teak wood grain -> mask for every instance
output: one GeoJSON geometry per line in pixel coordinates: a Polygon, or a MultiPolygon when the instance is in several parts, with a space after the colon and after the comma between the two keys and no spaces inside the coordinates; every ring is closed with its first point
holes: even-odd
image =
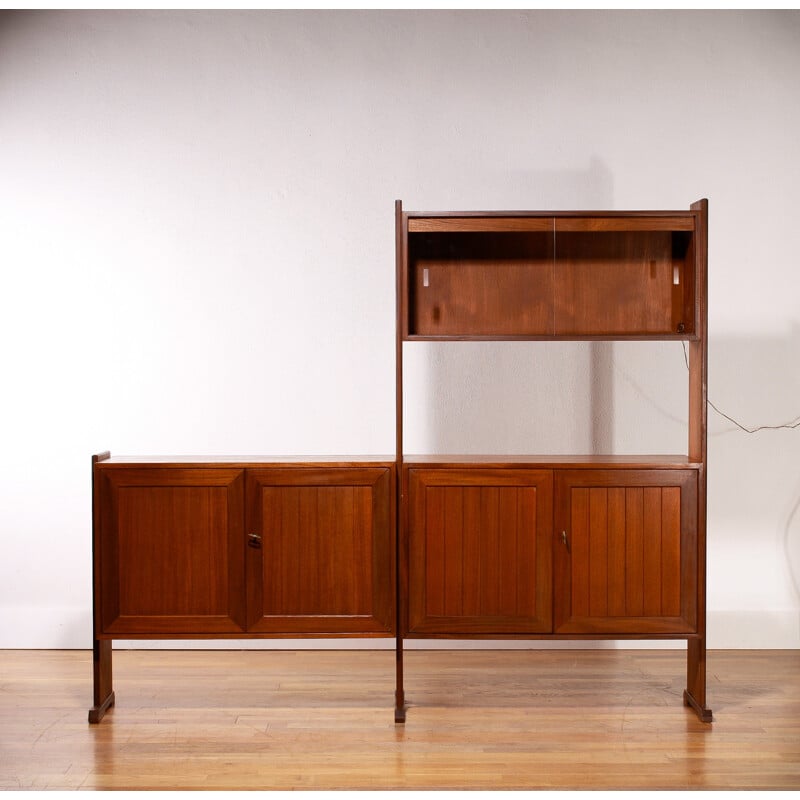
{"type": "Polygon", "coordinates": [[[556,234],[555,280],[553,290],[555,333],[561,335],[601,334],[606,335],[691,333],[694,329],[693,318],[684,319],[682,295],[687,270],[684,262],[674,259],[673,234],[669,231],[645,232],[595,233],[573,232],[556,234]]]}
{"type": "Polygon", "coordinates": [[[248,548],[248,631],[255,633],[390,633],[394,630],[395,586],[391,578],[394,562],[394,545],[392,513],[393,471],[387,468],[354,468],[346,469],[247,469],[248,535],[258,537],[248,548]]]}
{"type": "Polygon", "coordinates": [[[145,466],[125,459],[95,461],[96,638],[297,635],[392,635],[395,624],[395,585],[391,578],[395,562],[394,507],[394,462],[346,462],[341,459],[316,464],[252,462],[231,466],[221,462],[142,460],[145,466]]]}
{"type": "Polygon", "coordinates": [[[100,596],[97,625],[99,635],[242,633],[245,629],[244,586],[244,473],[241,469],[151,468],[129,467],[112,471],[104,468],[98,471],[99,517],[96,546],[100,567],[100,596]]]}
{"type": "Polygon", "coordinates": [[[410,470],[409,478],[410,529],[408,535],[409,567],[409,633],[533,633],[551,630],[551,568],[552,473],[548,471],[508,470],[410,470]]]}
{"type": "Polygon", "coordinates": [[[411,218],[408,222],[408,232],[413,233],[426,232],[431,233],[446,232],[450,233],[459,232],[473,233],[478,232],[551,232],[555,229],[552,217],[511,216],[507,217],[495,216],[488,218],[480,216],[455,216],[451,217],[411,218]]]}
{"type": "Polygon", "coordinates": [[[407,216],[400,269],[402,308],[401,333],[404,338],[606,338],[695,337],[697,308],[695,301],[695,236],[701,235],[692,212],[677,216],[566,216],[561,217],[480,215],[419,217],[407,216]]]}
{"type": "Polygon", "coordinates": [[[604,633],[695,633],[696,627],[697,492],[695,471],[616,470],[591,472],[556,471],[556,529],[565,533],[567,543],[556,549],[556,631],[563,633],[593,632],[604,633]]]}
{"type": "Polygon", "coordinates": [[[492,454],[429,454],[406,454],[403,458],[404,467],[416,467],[461,468],[465,466],[478,466],[486,468],[498,468],[519,467],[584,469],[588,470],[612,468],[646,469],[699,469],[701,464],[692,461],[685,455],[643,455],[583,454],[578,455],[492,454]]]}

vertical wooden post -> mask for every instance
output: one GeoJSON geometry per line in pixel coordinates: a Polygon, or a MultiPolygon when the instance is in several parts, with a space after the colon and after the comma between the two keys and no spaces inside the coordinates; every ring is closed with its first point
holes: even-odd
{"type": "Polygon", "coordinates": [[[403,300],[404,285],[405,243],[406,235],[401,200],[395,202],[396,241],[396,501],[395,535],[396,539],[396,664],[395,723],[404,723],[406,715],[403,674],[403,631],[405,587],[403,581],[405,560],[402,556],[404,538],[402,522],[402,515],[405,505],[403,498],[403,335],[407,326],[402,314],[407,305],[403,300]]]}
{"type": "Polygon", "coordinates": [[[88,722],[94,724],[99,723],[108,709],[114,705],[115,697],[112,686],[112,640],[99,640],[95,637],[93,650],[94,704],[88,714],[88,722]]]}
{"type": "Polygon", "coordinates": [[[687,684],[683,701],[695,710],[701,721],[712,722],[712,711],[706,705],[706,556],[707,538],[706,534],[707,448],[707,375],[708,353],[707,292],[707,251],[708,201],[704,199],[691,205],[691,209],[697,213],[695,219],[695,299],[696,339],[689,342],[689,431],[688,454],[691,461],[700,463],[698,474],[698,537],[697,636],[687,642],[687,684]]]}
{"type": "Polygon", "coordinates": [[[88,722],[94,724],[99,723],[108,709],[114,705],[115,700],[112,677],[112,640],[98,640],[100,604],[100,575],[98,539],[99,533],[98,529],[99,519],[98,513],[99,505],[96,464],[111,457],[107,451],[92,457],[92,481],[93,523],[92,530],[93,552],[93,698],[94,706],[88,711],[88,722]]]}

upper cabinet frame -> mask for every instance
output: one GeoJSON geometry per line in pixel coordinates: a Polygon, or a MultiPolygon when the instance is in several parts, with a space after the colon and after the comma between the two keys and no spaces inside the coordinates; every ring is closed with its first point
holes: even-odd
{"type": "Polygon", "coordinates": [[[700,335],[705,279],[705,262],[699,258],[699,241],[705,241],[706,201],[697,202],[689,211],[590,212],[405,212],[397,201],[399,328],[402,340],[439,340],[662,339],[697,340],[700,335]]]}

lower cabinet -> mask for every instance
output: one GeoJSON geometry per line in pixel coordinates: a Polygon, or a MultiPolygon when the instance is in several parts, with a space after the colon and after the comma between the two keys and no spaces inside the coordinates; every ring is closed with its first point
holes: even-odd
{"type": "Polygon", "coordinates": [[[96,629],[105,634],[152,635],[173,634],[234,634],[246,631],[244,580],[245,570],[244,470],[218,467],[209,469],[134,467],[102,470],[96,474],[95,545],[95,601],[96,629]]]}
{"type": "Polygon", "coordinates": [[[550,632],[552,625],[552,470],[488,469],[440,470],[410,470],[409,483],[409,631],[413,633],[446,633],[457,634],[550,632]]]}
{"type": "Polygon", "coordinates": [[[237,635],[391,635],[395,628],[394,468],[387,467],[189,467],[125,466],[103,461],[95,473],[95,628],[99,635],[146,637],[237,635]]]}
{"type": "Polygon", "coordinates": [[[692,469],[528,469],[442,468],[420,469],[408,468],[409,510],[407,524],[408,579],[407,628],[408,635],[630,635],[689,634],[697,629],[697,472],[692,469]]]}
{"type": "Polygon", "coordinates": [[[556,470],[555,475],[555,584],[554,631],[566,634],[662,634],[694,632],[697,624],[697,476],[693,470],[556,470]]]}
{"type": "MultiPolygon", "coordinates": [[[[111,461],[97,464],[95,478],[95,629],[100,637],[340,635],[391,635],[396,629],[395,530],[395,465],[305,465],[272,464],[128,465],[111,461]]],[[[404,609],[404,635],[682,635],[697,631],[698,557],[698,489],[695,469],[464,467],[407,468],[408,498],[401,597],[404,609]]]]}
{"type": "Polygon", "coordinates": [[[345,633],[392,632],[395,626],[393,565],[394,559],[393,521],[390,516],[395,486],[389,470],[364,469],[333,470],[261,469],[247,470],[248,569],[247,584],[248,630],[255,633],[345,633]]]}
{"type": "Polygon", "coordinates": [[[703,592],[699,545],[698,467],[680,464],[614,466],[613,462],[405,463],[400,487],[394,461],[327,462],[132,462],[103,455],[94,459],[94,704],[88,718],[97,723],[114,703],[110,640],[122,638],[251,638],[337,636],[397,636],[395,721],[405,719],[402,643],[404,637],[613,638],[684,638],[689,640],[686,701],[707,722],[712,715],[705,705],[704,629],[699,598],[703,592]],[[401,539],[396,539],[399,502],[401,539]]]}

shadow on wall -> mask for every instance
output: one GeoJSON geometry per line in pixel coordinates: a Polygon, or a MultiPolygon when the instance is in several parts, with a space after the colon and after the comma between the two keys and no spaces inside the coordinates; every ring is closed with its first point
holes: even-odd
{"type": "MultiPolygon", "coordinates": [[[[610,342],[439,342],[414,344],[405,354],[410,379],[406,381],[406,453],[588,454],[614,452],[614,345],[610,342]]],[[[647,396],[648,388],[635,387],[637,393],[647,396]]],[[[636,420],[634,424],[640,432],[647,429],[636,420]]],[[[657,405],[658,390],[649,391],[657,405]]],[[[685,412],[678,425],[685,425],[685,412]]],[[[632,371],[627,366],[624,375],[632,371]]]]}
{"type": "MultiPolygon", "coordinates": [[[[611,453],[613,440],[613,384],[611,377],[613,342],[569,343],[551,343],[509,348],[508,343],[487,342],[459,345],[455,354],[449,344],[428,359],[428,381],[434,395],[443,395],[443,402],[426,404],[436,410],[429,424],[434,453],[450,452],[561,453],[572,452],[611,453]],[[565,421],[561,416],[565,399],[576,408],[565,421]],[[515,375],[513,387],[504,376],[515,375]],[[470,419],[467,431],[462,420],[470,419]]],[[[499,180],[496,174],[481,176],[481,185],[490,201],[492,197],[491,187],[496,187],[503,210],[592,210],[613,208],[613,176],[603,160],[592,156],[586,169],[515,171],[499,180]]]]}
{"type": "Polygon", "coordinates": [[[788,569],[796,598],[800,603],[800,514],[800,481],[798,481],[794,493],[795,497],[794,504],[790,510],[783,531],[783,545],[788,569]]]}
{"type": "Polygon", "coordinates": [[[688,375],[681,342],[553,342],[473,342],[417,343],[405,352],[410,374],[406,387],[406,453],[587,454],[686,454],[688,442],[688,375]]]}
{"type": "MultiPolygon", "coordinates": [[[[800,603],[800,428],[768,428],[747,434],[709,407],[709,518],[722,535],[756,539],[763,547],[776,540],[781,549],[795,601],[800,603]]],[[[709,348],[709,400],[723,412],[751,430],[760,426],[780,426],[797,420],[800,415],[800,327],[793,324],[790,336],[779,338],[711,338],[709,348]]]]}
{"type": "Polygon", "coordinates": [[[471,166],[475,184],[480,190],[480,206],[472,209],[458,207],[451,210],[486,210],[493,207],[504,211],[519,210],[597,210],[613,208],[613,180],[612,173],[601,159],[593,156],[585,169],[513,171],[507,174],[499,174],[495,171],[482,171],[480,164],[471,166]]]}

